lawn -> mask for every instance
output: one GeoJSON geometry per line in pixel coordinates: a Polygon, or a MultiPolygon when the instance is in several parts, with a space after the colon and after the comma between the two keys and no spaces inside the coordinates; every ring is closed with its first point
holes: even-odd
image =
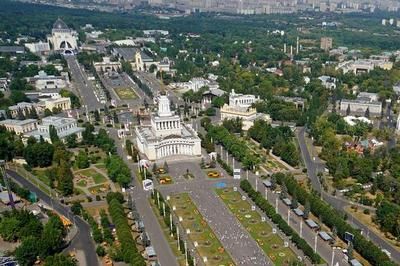
{"type": "Polygon", "coordinates": [[[87,185],[87,184],[86,180],[79,180],[77,183],[78,186],[82,187],[86,187],[87,185]]]}
{"type": "Polygon", "coordinates": [[[217,189],[216,192],[229,209],[236,217],[242,225],[249,233],[268,257],[270,258],[275,265],[289,265],[290,262],[296,260],[296,254],[289,248],[284,246],[284,241],[278,234],[274,234],[271,225],[262,221],[262,216],[256,211],[252,211],[252,207],[248,201],[242,199],[242,196],[239,192],[235,191],[231,188],[226,188],[224,189],[217,189]]]}
{"type": "Polygon", "coordinates": [[[136,94],[132,88],[115,88],[114,90],[118,96],[121,100],[132,100],[138,98],[136,94]]]}
{"type": "Polygon", "coordinates": [[[40,180],[47,185],[50,185],[50,180],[48,176],[47,177],[46,172],[47,168],[34,168],[32,174],[34,175],[40,180]]]}
{"type": "Polygon", "coordinates": [[[206,256],[207,260],[204,265],[213,265],[217,266],[228,265],[235,265],[229,255],[224,249],[222,245],[215,235],[190,198],[188,194],[184,193],[183,194],[173,195],[170,198],[169,202],[175,214],[182,219],[180,222],[182,226],[186,231],[190,230],[188,237],[196,249],[198,253],[204,260],[206,256]]]}
{"type": "Polygon", "coordinates": [[[96,164],[93,166],[101,170],[106,171],[107,169],[104,163],[99,163],[97,164],[96,164]]]}
{"type": "Polygon", "coordinates": [[[91,177],[96,185],[97,184],[103,183],[107,181],[106,177],[105,177],[101,174],[96,171],[96,170],[88,168],[88,169],[81,170],[76,172],[76,174],[80,174],[85,176],[87,177],[91,177]]]}

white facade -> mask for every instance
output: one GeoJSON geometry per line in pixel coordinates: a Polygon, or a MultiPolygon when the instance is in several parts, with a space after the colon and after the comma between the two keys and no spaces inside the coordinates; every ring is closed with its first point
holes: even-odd
{"type": "Polygon", "coordinates": [[[333,90],[336,89],[336,85],[337,79],[333,77],[327,76],[320,76],[318,79],[320,80],[322,84],[325,88],[333,90]]]}
{"type": "Polygon", "coordinates": [[[187,82],[183,82],[171,83],[170,86],[174,88],[183,90],[187,91],[191,90],[194,92],[196,92],[203,87],[207,86],[208,87],[211,89],[218,89],[219,87],[218,83],[215,81],[210,80],[199,77],[197,78],[193,78],[187,82]]]}
{"type": "Polygon", "coordinates": [[[103,57],[103,62],[95,62],[94,65],[96,71],[100,71],[105,72],[112,71],[116,72],[120,70],[121,68],[121,63],[117,61],[118,62],[112,62],[109,57],[103,57]]]}
{"type": "Polygon", "coordinates": [[[57,132],[58,137],[63,141],[65,141],[65,138],[75,133],[79,141],[82,137],[82,133],[84,130],[84,128],[78,127],[77,120],[73,118],[68,118],[52,116],[42,118],[42,123],[37,126],[37,130],[30,132],[25,134],[26,137],[33,136],[38,140],[42,136],[45,141],[51,142],[49,130],[50,130],[50,125],[54,126],[57,132]]]}
{"type": "Polygon", "coordinates": [[[370,116],[380,116],[382,111],[382,103],[378,101],[378,95],[374,93],[367,93],[363,92],[358,95],[358,96],[356,100],[343,99],[340,103],[340,111],[343,115],[349,111],[350,111],[350,114],[360,115],[364,116],[366,112],[368,109],[370,116]]]}
{"type": "Polygon", "coordinates": [[[4,126],[5,127],[7,131],[14,132],[18,135],[22,135],[29,132],[36,130],[38,125],[38,121],[35,119],[18,120],[6,119],[7,120],[0,121],[0,126],[4,126]]]}
{"type": "Polygon", "coordinates": [[[24,44],[27,49],[29,49],[30,52],[35,53],[42,53],[49,52],[50,50],[50,46],[48,42],[40,42],[42,41],[35,43],[26,43],[24,44]]]}
{"type": "Polygon", "coordinates": [[[259,100],[260,100],[259,96],[257,97],[253,95],[249,95],[237,94],[233,89],[229,96],[229,105],[232,106],[245,107],[249,107],[254,103],[259,100]]]}
{"type": "Polygon", "coordinates": [[[342,70],[345,75],[348,72],[352,72],[355,74],[365,73],[369,73],[372,70],[377,67],[386,70],[391,70],[393,66],[393,63],[388,60],[384,59],[365,59],[361,60],[352,60],[341,63],[334,69],[338,70],[342,70]]]}
{"type": "Polygon", "coordinates": [[[70,29],[61,19],[56,19],[58,20],[54,23],[51,36],[48,37],[48,40],[51,44],[54,51],[61,51],[61,52],[77,50],[78,46],[77,42],[78,36],[77,32],[70,29]]]}
{"type": "Polygon", "coordinates": [[[64,88],[68,85],[64,77],[61,76],[47,75],[47,73],[43,71],[39,71],[38,75],[35,76],[27,79],[28,82],[35,86],[36,89],[39,90],[55,89],[64,88]]]}
{"type": "Polygon", "coordinates": [[[201,156],[201,141],[196,132],[192,129],[190,125],[184,125],[180,120],[179,116],[175,115],[170,109],[170,103],[167,96],[160,96],[158,100],[158,112],[151,117],[151,126],[138,126],[135,128],[136,134],[136,141],[139,151],[147,156],[148,160],[156,160],[167,157],[179,155],[188,156],[201,156]]]}
{"type": "Polygon", "coordinates": [[[28,112],[33,108],[35,108],[37,112],[38,111],[36,105],[33,103],[21,102],[15,105],[11,106],[8,107],[8,108],[10,112],[12,118],[16,118],[18,116],[18,112],[21,111],[23,115],[27,115],[28,112]]]}
{"type": "Polygon", "coordinates": [[[238,118],[242,119],[243,126],[243,130],[248,130],[254,123],[257,118],[269,120],[269,115],[257,114],[256,109],[251,107],[252,104],[259,100],[259,97],[255,97],[254,95],[250,95],[236,94],[233,89],[229,96],[229,104],[225,104],[220,110],[221,120],[228,119],[233,119],[238,118]]]}
{"type": "Polygon", "coordinates": [[[54,109],[52,108],[56,108],[63,111],[70,110],[71,108],[71,101],[69,97],[54,97],[52,98],[44,99],[37,104],[37,105],[43,109],[48,109],[51,111],[54,109]]]}

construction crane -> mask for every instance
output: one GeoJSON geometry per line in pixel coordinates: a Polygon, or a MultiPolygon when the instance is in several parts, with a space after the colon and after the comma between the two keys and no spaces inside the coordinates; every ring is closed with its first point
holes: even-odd
{"type": "Polygon", "coordinates": [[[15,209],[15,206],[10,185],[8,178],[8,175],[6,171],[7,165],[6,161],[4,160],[0,160],[0,168],[1,174],[3,177],[4,182],[7,189],[8,194],[9,198],[10,206],[11,204],[12,209],[15,209]]]}

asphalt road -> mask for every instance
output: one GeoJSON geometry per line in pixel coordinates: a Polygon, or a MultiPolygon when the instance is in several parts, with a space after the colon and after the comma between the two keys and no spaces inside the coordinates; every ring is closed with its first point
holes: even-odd
{"type": "Polygon", "coordinates": [[[35,193],[41,201],[52,207],[57,212],[62,215],[66,217],[74,217],[73,221],[78,229],[78,233],[71,242],[67,250],[71,251],[74,250],[82,250],[85,255],[85,262],[80,262],[80,265],[95,266],[99,264],[95,249],[95,245],[90,235],[90,228],[88,224],[82,219],[78,216],[73,215],[68,207],[64,206],[57,201],[52,199],[46,194],[24,178],[12,171],[8,171],[9,176],[19,183],[24,187],[35,193]]]}
{"type": "Polygon", "coordinates": [[[94,92],[94,87],[91,81],[88,80],[86,73],[85,74],[74,55],[68,55],[70,56],[65,56],[73,81],[80,93],[80,95],[85,105],[87,105],[88,111],[93,111],[100,108],[104,108],[104,104],[101,104],[97,98],[94,92]]]}
{"type": "MultiPolygon", "coordinates": [[[[301,152],[302,157],[307,169],[307,173],[311,181],[313,188],[317,191],[321,192],[321,185],[317,176],[317,172],[318,166],[314,162],[309,152],[305,142],[305,128],[300,128],[297,132],[297,136],[301,152]]],[[[372,231],[363,223],[352,216],[348,213],[351,217],[346,221],[354,227],[361,230],[364,234],[364,236],[368,236],[371,241],[378,246],[389,251],[393,260],[400,263],[400,252],[387,242],[378,235],[372,231]]],[[[338,197],[335,197],[329,194],[322,190],[323,199],[331,205],[336,209],[340,211],[345,211],[345,207],[349,205],[347,201],[338,197]]]]}
{"type": "MultiPolygon", "coordinates": [[[[135,72],[135,74],[141,81],[141,82],[146,84],[152,91],[155,96],[158,94],[162,91],[166,91],[168,89],[163,85],[162,85],[160,80],[157,79],[154,75],[155,74],[144,72],[135,72]]],[[[184,101],[173,92],[170,90],[168,90],[168,95],[173,104],[177,104],[179,105],[184,104],[184,101]]]]}

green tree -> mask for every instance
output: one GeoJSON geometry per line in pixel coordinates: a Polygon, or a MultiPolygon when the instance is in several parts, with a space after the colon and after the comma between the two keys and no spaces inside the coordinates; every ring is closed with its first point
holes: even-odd
{"type": "Polygon", "coordinates": [[[39,239],[36,238],[31,236],[29,236],[16,248],[15,252],[15,256],[19,264],[23,266],[33,265],[39,255],[40,249],[39,244],[38,246],[39,239]]]}
{"type": "Polygon", "coordinates": [[[169,171],[169,166],[167,162],[168,161],[164,161],[164,163],[163,167],[166,173],[170,172],[169,171]]]}
{"type": "Polygon", "coordinates": [[[96,109],[94,112],[94,117],[96,122],[99,122],[101,120],[99,111],[96,109]]]}
{"type": "Polygon", "coordinates": [[[88,168],[90,165],[89,157],[88,157],[87,153],[81,150],[78,154],[76,160],[76,166],[80,169],[88,168]]]}
{"type": "Polygon", "coordinates": [[[44,110],[44,117],[47,117],[53,115],[52,111],[47,108],[44,110]]]}
{"type": "Polygon", "coordinates": [[[72,213],[74,213],[76,215],[81,215],[83,208],[80,202],[76,201],[72,203],[71,208],[72,213]]]}
{"type": "Polygon", "coordinates": [[[54,125],[50,125],[49,128],[49,133],[50,139],[53,144],[60,141],[60,139],[59,139],[57,131],[54,125]]]}
{"type": "Polygon", "coordinates": [[[62,193],[64,196],[71,195],[73,192],[73,176],[69,163],[63,160],[60,163],[59,167],[57,168],[58,184],[58,188],[62,193]]]}
{"type": "Polygon", "coordinates": [[[68,135],[65,140],[66,140],[66,144],[68,148],[73,148],[77,147],[77,136],[74,132],[74,134],[68,135]]]}
{"type": "Polygon", "coordinates": [[[77,265],[77,261],[73,258],[69,256],[62,254],[56,254],[52,256],[48,256],[44,262],[44,266],[75,266],[77,265]]]}

